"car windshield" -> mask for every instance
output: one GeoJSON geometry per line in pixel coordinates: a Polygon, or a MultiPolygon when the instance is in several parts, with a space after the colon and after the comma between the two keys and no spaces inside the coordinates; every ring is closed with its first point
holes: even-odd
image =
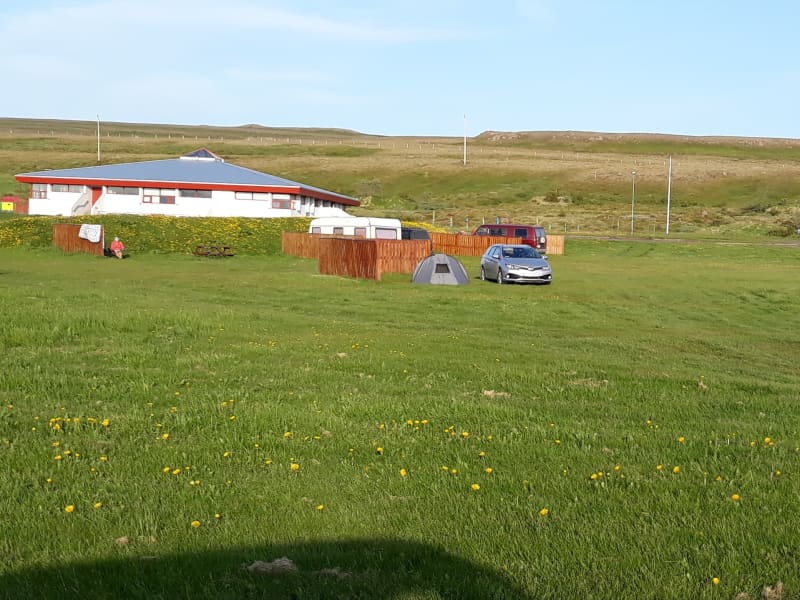
{"type": "Polygon", "coordinates": [[[528,246],[522,247],[503,247],[503,256],[507,258],[539,258],[540,256],[534,249],[528,246]]]}

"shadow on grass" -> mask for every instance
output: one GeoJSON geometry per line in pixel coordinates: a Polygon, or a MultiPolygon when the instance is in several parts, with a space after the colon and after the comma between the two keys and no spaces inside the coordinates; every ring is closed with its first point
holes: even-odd
{"type": "Polygon", "coordinates": [[[312,598],[503,598],[525,599],[531,597],[502,573],[455,556],[438,547],[409,541],[373,539],[271,545],[158,556],[127,547],[119,548],[120,558],[97,562],[68,564],[26,569],[0,576],[0,598],[75,598],[88,599],[111,598],[171,599],[312,598]],[[257,561],[271,562],[284,557],[290,559],[297,571],[256,574],[245,568],[257,561]]]}

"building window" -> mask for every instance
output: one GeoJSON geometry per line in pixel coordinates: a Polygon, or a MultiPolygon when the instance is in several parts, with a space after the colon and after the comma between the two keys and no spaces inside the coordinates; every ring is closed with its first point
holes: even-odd
{"type": "Polygon", "coordinates": [[[47,184],[39,183],[33,183],[32,186],[32,190],[31,197],[37,199],[47,199],[47,184]]]}
{"type": "Polygon", "coordinates": [[[291,209],[291,200],[285,199],[272,199],[272,209],[291,209]]]}
{"type": "Polygon", "coordinates": [[[367,229],[364,227],[355,227],[354,230],[354,235],[355,237],[366,238],[367,236],[367,229]]]}
{"type": "Polygon", "coordinates": [[[140,188],[136,187],[110,186],[108,186],[106,192],[106,193],[110,194],[131,195],[138,195],[140,192],[140,188]]]}
{"type": "Polygon", "coordinates": [[[175,204],[175,190],[165,189],[161,189],[145,188],[142,200],[143,203],[159,204],[175,204]]]}
{"type": "Polygon", "coordinates": [[[267,201],[271,199],[271,195],[269,193],[249,192],[244,192],[237,191],[235,194],[235,199],[240,200],[252,200],[267,201]]]}
{"type": "Polygon", "coordinates": [[[179,192],[181,197],[207,198],[212,198],[212,191],[210,190],[184,189],[180,189],[179,192]]]}

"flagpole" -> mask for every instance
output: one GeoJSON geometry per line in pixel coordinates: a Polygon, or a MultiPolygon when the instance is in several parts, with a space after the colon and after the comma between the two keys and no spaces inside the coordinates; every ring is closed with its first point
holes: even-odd
{"type": "Polygon", "coordinates": [[[100,140],[100,118],[98,113],[97,118],[97,162],[99,165],[101,161],[100,140]]]}

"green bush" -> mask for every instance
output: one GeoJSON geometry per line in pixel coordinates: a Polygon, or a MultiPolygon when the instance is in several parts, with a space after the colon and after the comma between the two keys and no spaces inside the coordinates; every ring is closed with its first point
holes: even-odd
{"type": "Polygon", "coordinates": [[[107,240],[114,236],[120,236],[129,251],[135,253],[190,253],[198,245],[216,243],[228,245],[238,254],[279,254],[281,250],[281,235],[284,231],[303,232],[308,230],[310,219],[302,217],[272,218],[212,217],[191,218],[181,217],[121,215],[86,216],[76,217],[23,216],[0,221],[0,247],[24,246],[33,248],[50,246],[52,242],[52,226],[57,223],[92,224],[103,224],[107,240]]]}

